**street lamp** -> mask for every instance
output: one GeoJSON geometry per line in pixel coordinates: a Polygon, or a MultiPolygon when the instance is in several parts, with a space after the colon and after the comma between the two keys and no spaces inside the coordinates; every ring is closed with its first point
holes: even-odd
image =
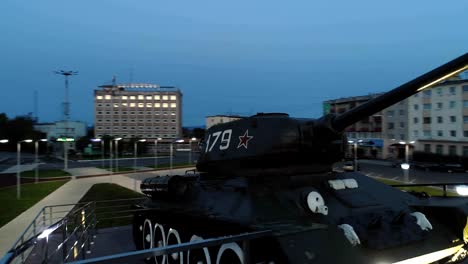
{"type": "Polygon", "coordinates": [[[178,139],[180,140],[176,140],[172,142],[171,141],[170,150],[170,170],[172,176],[173,162],[173,143],[182,143],[185,141],[182,139],[178,139]]]}
{"type": "Polygon", "coordinates": [[[155,154],[155,170],[157,170],[158,162],[158,156],[157,158],[158,153],[157,149],[158,141],[162,140],[162,138],[156,138],[155,141],[155,146],[154,150],[155,154]]]}
{"type": "Polygon", "coordinates": [[[20,163],[21,157],[21,143],[30,143],[34,141],[31,139],[25,139],[27,140],[18,141],[17,144],[17,174],[16,172],[17,180],[17,199],[20,199],[21,197],[21,192],[20,187],[21,181],[20,183],[21,169],[21,161],[20,163]]]}
{"type": "Polygon", "coordinates": [[[360,139],[361,140],[350,140],[347,142],[354,145],[354,168],[353,168],[356,173],[358,167],[357,154],[357,149],[358,143],[360,143],[364,141],[360,139]]]}
{"type": "Polygon", "coordinates": [[[39,142],[47,142],[47,139],[40,139],[35,141],[35,165],[36,163],[35,170],[35,182],[37,185],[38,181],[38,169],[39,165],[38,160],[38,156],[39,142]]]}
{"type": "Polygon", "coordinates": [[[62,137],[57,139],[58,142],[63,142],[64,156],[64,170],[67,170],[68,168],[68,142],[74,142],[74,138],[64,137],[62,137]]]}
{"type": "MultiPolygon", "coordinates": [[[[146,142],[146,139],[141,139],[134,142],[134,172],[138,171],[137,170],[137,152],[138,142],[146,142]]],[[[136,181],[136,177],[133,177],[134,181],[134,189],[136,192],[137,186],[136,181]]]]}
{"type": "Polygon", "coordinates": [[[104,168],[104,144],[104,140],[103,140],[100,138],[93,138],[89,140],[92,142],[100,142],[101,144],[101,166],[103,170],[104,168]]]}
{"type": "Polygon", "coordinates": [[[2,139],[1,138],[0,143],[7,143],[10,141],[7,139],[2,139]]]}
{"type": "Polygon", "coordinates": [[[401,166],[402,170],[403,168],[404,176],[404,180],[405,182],[409,182],[409,171],[410,167],[409,160],[409,145],[415,143],[415,141],[406,142],[404,141],[400,141],[399,144],[404,145],[405,145],[405,163],[402,163],[401,166]]]}
{"type": "Polygon", "coordinates": [[[118,143],[121,139],[122,141],[122,138],[116,138],[114,139],[115,143],[115,165],[116,171],[117,173],[119,169],[118,166],[118,143]]]}
{"type": "Polygon", "coordinates": [[[191,166],[192,162],[192,142],[197,140],[197,138],[193,137],[192,137],[189,142],[189,148],[190,146],[189,155],[189,162],[188,162],[191,166]]]}

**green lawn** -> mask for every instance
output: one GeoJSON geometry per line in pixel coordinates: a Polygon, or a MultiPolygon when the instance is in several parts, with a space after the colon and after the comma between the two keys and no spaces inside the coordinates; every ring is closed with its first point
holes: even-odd
{"type": "Polygon", "coordinates": [[[96,201],[96,212],[99,228],[105,227],[127,225],[132,223],[132,213],[119,213],[116,211],[130,210],[132,204],[137,201],[121,201],[109,203],[99,201],[122,199],[141,198],[145,197],[144,195],[120,186],[116,184],[106,183],[94,184],[87,193],[83,197],[79,202],[87,202],[96,201]],[[116,219],[107,219],[113,217],[120,217],[116,219]]]}
{"type": "Polygon", "coordinates": [[[43,182],[36,184],[32,183],[26,184],[21,184],[21,199],[17,200],[16,186],[0,188],[0,204],[3,206],[0,206],[0,226],[4,225],[29,208],[35,204],[43,198],[54,191],[68,181],[64,180],[61,181],[47,182],[43,182]]]}
{"type": "MultiPolygon", "coordinates": [[[[51,169],[47,170],[39,170],[38,173],[38,177],[41,178],[58,177],[71,176],[71,174],[62,170],[58,169],[51,169]]],[[[27,177],[34,178],[35,176],[35,171],[33,170],[29,171],[27,171],[21,172],[21,177],[27,177]]]]}

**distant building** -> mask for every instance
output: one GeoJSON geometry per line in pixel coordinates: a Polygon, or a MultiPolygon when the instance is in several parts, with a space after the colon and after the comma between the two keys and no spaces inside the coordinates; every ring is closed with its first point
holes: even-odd
{"type": "MultiPolygon", "coordinates": [[[[408,102],[405,100],[369,117],[365,117],[358,122],[346,128],[345,132],[349,140],[361,140],[360,144],[366,151],[365,155],[380,158],[386,158],[396,155],[394,146],[396,140],[407,140],[407,108],[408,102]]],[[[353,108],[381,95],[381,93],[359,96],[342,98],[325,101],[323,104],[324,110],[324,114],[340,114],[350,110],[353,108]]]]}
{"type": "MultiPolygon", "coordinates": [[[[87,135],[87,127],[86,123],[79,121],[58,121],[51,123],[39,123],[34,125],[34,129],[41,132],[45,133],[48,140],[49,140],[49,144],[53,144],[56,151],[62,151],[61,149],[64,143],[54,143],[57,138],[66,137],[73,138],[76,140],[87,135]]],[[[75,149],[75,142],[67,142],[68,146],[68,149],[75,149]]]]}
{"type": "Polygon", "coordinates": [[[34,125],[34,129],[41,132],[46,133],[46,137],[50,140],[62,137],[71,137],[75,139],[79,139],[81,137],[86,136],[87,132],[87,127],[86,123],[79,121],[59,121],[52,123],[39,123],[34,125]]]}
{"type": "Polygon", "coordinates": [[[95,137],[101,137],[106,135],[114,137],[131,138],[154,139],[160,138],[167,139],[172,139],[179,138],[182,134],[182,94],[180,90],[175,87],[169,86],[161,86],[154,84],[116,84],[99,86],[99,89],[94,91],[95,123],[95,137]]]}
{"type": "MultiPolygon", "coordinates": [[[[388,108],[347,128],[346,133],[349,139],[360,139],[364,141],[376,141],[373,139],[381,139],[383,143],[381,158],[395,157],[399,152],[399,157],[402,158],[402,147],[397,144],[401,141],[409,142],[414,141],[411,145],[413,150],[446,155],[468,156],[468,80],[456,77],[414,95],[388,108]]],[[[350,97],[326,101],[323,104],[325,113],[335,113],[340,114],[381,94],[374,95],[350,97]]]]}
{"type": "Polygon", "coordinates": [[[416,141],[415,148],[417,151],[421,151],[449,155],[468,156],[468,79],[453,79],[442,83],[430,89],[412,96],[409,101],[409,133],[410,140],[416,141]]]}
{"type": "Polygon", "coordinates": [[[216,125],[217,124],[226,123],[230,122],[244,118],[244,117],[236,115],[217,115],[213,116],[207,116],[205,120],[206,120],[206,129],[208,129],[212,126],[216,125]]]}

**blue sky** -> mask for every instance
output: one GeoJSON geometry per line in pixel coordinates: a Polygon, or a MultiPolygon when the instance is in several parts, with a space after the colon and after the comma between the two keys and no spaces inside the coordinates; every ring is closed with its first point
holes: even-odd
{"type": "Polygon", "coordinates": [[[0,83],[3,89],[0,111],[12,116],[33,112],[33,94],[36,89],[39,94],[39,121],[52,121],[61,119],[61,103],[64,97],[63,78],[53,74],[54,69],[76,70],[80,73],[70,80],[71,118],[93,124],[93,91],[97,86],[109,82],[115,74],[118,82],[136,81],[179,86],[184,94],[184,112],[183,121],[185,126],[203,125],[205,115],[232,113],[248,115],[258,112],[287,112],[296,117],[319,117],[322,112],[321,101],[333,98],[386,91],[426,71],[468,51],[466,12],[468,5],[467,0],[440,1],[287,1],[222,1],[88,0],[72,1],[44,0],[38,1],[2,0],[0,4],[0,83]]]}

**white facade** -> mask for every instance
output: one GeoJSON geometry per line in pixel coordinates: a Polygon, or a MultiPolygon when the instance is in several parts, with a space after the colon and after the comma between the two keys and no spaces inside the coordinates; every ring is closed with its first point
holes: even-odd
{"type": "Polygon", "coordinates": [[[41,132],[46,133],[48,139],[55,139],[61,137],[71,137],[75,139],[79,139],[81,137],[86,136],[87,132],[87,128],[86,123],[78,121],[59,121],[54,123],[48,123],[38,124],[34,125],[34,129],[41,132]]]}
{"type": "Polygon", "coordinates": [[[409,132],[410,140],[416,140],[415,147],[417,151],[422,151],[448,155],[468,156],[468,80],[455,80],[448,81],[431,89],[422,92],[411,97],[409,103],[409,132]]]}

